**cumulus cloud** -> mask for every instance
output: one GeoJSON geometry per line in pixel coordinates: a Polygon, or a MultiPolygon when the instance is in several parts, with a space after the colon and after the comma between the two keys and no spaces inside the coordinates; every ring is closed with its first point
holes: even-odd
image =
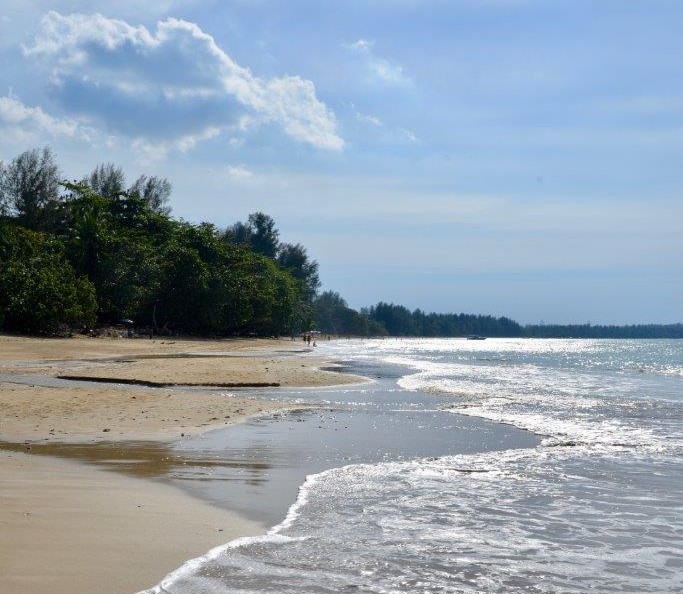
{"type": "Polygon", "coordinates": [[[57,118],[50,115],[39,107],[32,107],[26,105],[10,91],[6,96],[0,97],[0,128],[6,133],[27,137],[33,134],[40,135],[48,134],[52,136],[64,136],[74,138],[90,139],[93,132],[82,126],[75,120],[67,118],[57,118]]]}
{"type": "Polygon", "coordinates": [[[369,76],[374,80],[383,84],[401,86],[411,84],[411,79],[405,73],[402,67],[393,63],[386,59],[378,56],[374,52],[374,48],[375,42],[371,40],[360,39],[352,43],[344,45],[345,47],[363,56],[364,64],[369,76]]]}
{"type": "Polygon", "coordinates": [[[323,149],[339,150],[345,144],[337,132],[337,123],[333,112],[318,98],[313,82],[297,76],[263,79],[237,63],[206,33],[193,23],[172,18],[158,22],[155,31],[101,15],[63,14],[50,12],[42,18],[40,30],[32,45],[24,48],[24,55],[43,64],[49,69],[53,97],[66,110],[78,117],[143,143],[158,143],[186,150],[205,139],[266,124],[278,124],[290,138],[323,149]]]}

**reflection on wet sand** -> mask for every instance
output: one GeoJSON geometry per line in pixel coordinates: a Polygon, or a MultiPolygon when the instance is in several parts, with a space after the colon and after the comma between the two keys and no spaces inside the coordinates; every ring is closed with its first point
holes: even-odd
{"type": "MultiPolygon", "coordinates": [[[[255,485],[265,481],[264,473],[272,466],[268,462],[249,459],[249,456],[230,459],[221,459],[214,454],[191,451],[178,451],[173,449],[171,445],[157,442],[102,442],[83,444],[55,443],[42,443],[20,444],[5,442],[0,442],[0,450],[4,451],[53,456],[89,463],[103,469],[138,477],[166,479],[170,478],[199,480],[210,478],[216,469],[236,469],[240,474],[240,479],[255,485]]],[[[234,474],[226,473],[223,480],[234,480],[234,474]]]]}

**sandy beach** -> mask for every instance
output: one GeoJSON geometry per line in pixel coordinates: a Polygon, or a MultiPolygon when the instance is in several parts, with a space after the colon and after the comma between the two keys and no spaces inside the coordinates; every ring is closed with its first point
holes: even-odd
{"type": "Polygon", "coordinates": [[[332,364],[314,356],[300,343],[283,340],[167,340],[87,338],[47,339],[0,336],[0,438],[6,450],[0,453],[0,568],[2,593],[127,593],[149,587],[183,562],[233,538],[262,532],[265,527],[196,499],[165,483],[112,472],[64,458],[84,457],[90,443],[93,455],[101,443],[115,450],[118,442],[128,458],[138,442],[140,448],[163,444],[240,421],[248,417],[286,409],[294,405],[260,401],[241,389],[237,395],[228,389],[189,390],[194,384],[312,386],[354,382],[359,378],[318,369],[332,364]],[[159,388],[110,383],[65,385],[63,381],[50,384],[51,378],[74,376],[170,384],[174,386],[159,388]],[[68,444],[80,444],[79,456],[72,455],[68,444]]]}

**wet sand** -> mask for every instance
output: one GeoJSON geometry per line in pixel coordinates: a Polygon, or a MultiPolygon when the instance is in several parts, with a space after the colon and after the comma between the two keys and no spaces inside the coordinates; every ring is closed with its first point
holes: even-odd
{"type": "MultiPolygon", "coordinates": [[[[270,393],[295,398],[302,404],[316,405],[270,415],[256,416],[236,426],[221,428],[174,443],[166,456],[169,466],[166,474],[174,484],[201,498],[271,526],[281,523],[307,476],[332,468],[355,464],[371,464],[492,451],[537,447],[541,439],[531,432],[484,419],[451,413],[443,408],[445,402],[433,394],[401,389],[396,380],[411,372],[407,367],[383,362],[355,360],[346,364],[344,371],[352,375],[375,378],[371,383],[306,390],[289,389],[270,393]],[[174,460],[196,460],[195,464],[174,464],[174,460]]],[[[265,389],[260,395],[265,399],[269,395],[265,389]]]]}
{"type": "Polygon", "coordinates": [[[169,485],[125,476],[64,460],[18,453],[0,452],[0,592],[8,594],[74,594],[83,593],[114,594],[131,593],[152,585],[169,571],[183,562],[233,538],[262,533],[263,526],[194,498],[169,485]]]}
{"type": "Polygon", "coordinates": [[[149,478],[165,476],[166,444],[255,416],[296,406],[286,402],[261,401],[244,391],[188,389],[181,386],[200,383],[275,383],[288,386],[313,386],[355,382],[360,379],[318,369],[330,363],[311,356],[302,344],[284,340],[161,340],[84,338],[64,339],[40,339],[0,336],[0,441],[4,442],[0,456],[0,592],[44,594],[127,593],[149,587],[183,562],[235,537],[262,533],[264,526],[191,496],[177,488],[149,478]],[[182,384],[173,388],[146,388],[112,384],[71,384],[53,378],[70,374],[148,380],[182,384]],[[88,466],[64,458],[86,460],[88,466]],[[128,472],[108,472],[96,466],[128,472]]]}

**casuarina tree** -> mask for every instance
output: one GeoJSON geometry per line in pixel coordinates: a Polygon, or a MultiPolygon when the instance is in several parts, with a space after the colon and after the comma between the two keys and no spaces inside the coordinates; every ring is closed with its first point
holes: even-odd
{"type": "Polygon", "coordinates": [[[50,148],[46,147],[41,149],[35,148],[23,152],[0,171],[0,204],[5,207],[0,209],[15,215],[21,224],[29,228],[35,229],[40,228],[45,208],[52,202],[56,202],[59,196],[60,172],[50,148]]]}

